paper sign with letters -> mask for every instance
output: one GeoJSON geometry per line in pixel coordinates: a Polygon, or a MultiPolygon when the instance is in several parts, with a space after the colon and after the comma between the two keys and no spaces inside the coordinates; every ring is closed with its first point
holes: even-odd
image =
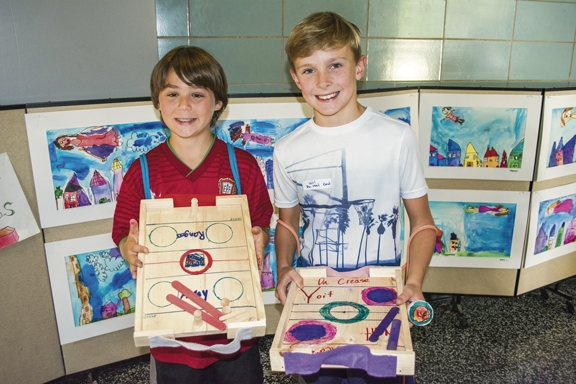
{"type": "Polygon", "coordinates": [[[39,233],[39,228],[31,211],[25,196],[6,152],[0,155],[0,249],[1,249],[39,233]]]}

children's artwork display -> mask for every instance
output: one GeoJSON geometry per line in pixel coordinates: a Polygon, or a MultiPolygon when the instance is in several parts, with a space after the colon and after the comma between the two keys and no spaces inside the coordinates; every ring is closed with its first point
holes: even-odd
{"type": "Polygon", "coordinates": [[[570,175],[576,174],[576,157],[574,153],[576,141],[576,90],[570,93],[564,92],[546,92],[544,96],[544,103],[542,115],[542,131],[537,170],[536,180],[540,181],[570,175]]]}
{"type": "Polygon", "coordinates": [[[404,122],[410,125],[418,138],[419,131],[419,124],[418,113],[419,95],[417,90],[408,91],[390,92],[385,94],[373,95],[369,93],[358,95],[358,100],[362,105],[371,107],[375,110],[404,122]]]}
{"type": "Polygon", "coordinates": [[[269,190],[273,190],[273,152],[275,144],[280,138],[289,133],[308,120],[312,115],[312,109],[306,104],[298,102],[267,102],[266,98],[250,103],[230,103],[216,124],[214,130],[218,138],[237,147],[244,149],[253,155],[259,164],[269,190]]]}
{"type": "Polygon", "coordinates": [[[395,300],[403,288],[401,267],[365,267],[349,273],[338,273],[327,267],[309,267],[297,269],[303,278],[304,285],[301,289],[294,284],[290,285],[287,297],[270,350],[270,362],[273,371],[284,371],[288,374],[309,374],[317,372],[321,366],[364,369],[372,376],[383,377],[414,374],[415,356],[412,346],[406,306],[395,306],[395,300]]]}
{"type": "Polygon", "coordinates": [[[529,231],[526,253],[525,268],[530,267],[567,254],[576,251],[576,182],[564,186],[533,192],[532,197],[529,231]]]}
{"type": "Polygon", "coordinates": [[[263,292],[268,291],[274,291],[277,284],[277,269],[275,249],[274,243],[275,235],[275,228],[270,228],[269,232],[270,236],[270,239],[269,243],[266,247],[264,253],[263,269],[262,276],[260,280],[261,288],[263,292]]]}
{"type": "Polygon", "coordinates": [[[521,266],[530,198],[530,192],[497,191],[454,190],[429,190],[429,204],[436,227],[442,232],[437,237],[434,251],[430,266],[439,267],[462,267],[485,268],[519,269],[521,266]]]}
{"type": "MultiPolygon", "coordinates": [[[[313,111],[309,105],[297,99],[291,102],[285,101],[276,102],[266,98],[262,98],[245,103],[238,103],[232,100],[216,124],[214,130],[218,138],[250,152],[258,160],[269,190],[273,190],[273,152],[275,144],[278,140],[304,123],[313,116],[313,111]]],[[[359,99],[362,104],[395,118],[410,124],[417,133],[418,123],[418,92],[413,90],[408,92],[393,92],[383,95],[362,94],[359,99]]]]}
{"type": "Polygon", "coordinates": [[[4,248],[30,237],[40,232],[40,230],[33,215],[14,170],[7,153],[1,153],[0,159],[0,249],[4,248]]]}
{"type": "Polygon", "coordinates": [[[144,266],[138,272],[136,314],[134,329],[134,338],[136,347],[149,345],[149,336],[163,336],[172,339],[180,337],[225,333],[228,338],[234,338],[239,328],[251,328],[254,337],[265,335],[266,321],[247,200],[245,195],[216,196],[216,206],[198,206],[197,200],[193,199],[190,207],[174,208],[172,199],[141,200],[139,242],[151,251],[147,254],[138,254],[144,266]]]}
{"type": "Polygon", "coordinates": [[[140,106],[30,113],[25,116],[41,224],[45,228],[113,217],[116,197],[120,190],[124,175],[134,160],[139,156],[166,140],[168,131],[159,120],[152,105],[140,106]]]}
{"type": "Polygon", "coordinates": [[[60,341],[62,345],[123,329],[133,327],[136,297],[136,282],[132,278],[128,265],[123,259],[111,238],[111,234],[99,235],[49,243],[45,244],[46,255],[60,341]]]}
{"type": "MultiPolygon", "coordinates": [[[[25,115],[29,145],[39,209],[41,227],[46,228],[113,217],[116,199],[125,173],[136,158],[166,140],[169,132],[159,120],[157,113],[152,105],[133,106],[31,113],[25,115]]],[[[313,111],[306,103],[296,98],[273,99],[264,97],[255,99],[232,99],[214,128],[217,137],[249,152],[257,159],[271,194],[273,189],[272,162],[274,145],[282,137],[292,131],[312,117],[313,111]]],[[[375,95],[366,94],[362,98],[362,103],[408,123],[417,131],[417,111],[418,93],[414,91],[375,95]]]]}
{"type": "Polygon", "coordinates": [[[441,93],[420,91],[420,150],[426,178],[528,181],[532,181],[540,119],[541,94],[531,94],[483,92],[473,93],[441,93]]]}

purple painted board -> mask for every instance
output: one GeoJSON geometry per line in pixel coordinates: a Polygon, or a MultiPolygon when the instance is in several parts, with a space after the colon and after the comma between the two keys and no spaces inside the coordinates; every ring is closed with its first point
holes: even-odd
{"type": "Polygon", "coordinates": [[[287,352],[283,353],[286,375],[294,374],[309,375],[318,372],[323,364],[338,365],[356,369],[363,369],[370,375],[376,377],[396,377],[397,356],[373,355],[367,346],[351,344],[328,351],[315,354],[302,353],[296,352],[287,352]]]}

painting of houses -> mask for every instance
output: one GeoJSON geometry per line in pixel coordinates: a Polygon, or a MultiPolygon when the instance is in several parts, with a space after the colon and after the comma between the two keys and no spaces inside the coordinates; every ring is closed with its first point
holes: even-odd
{"type": "Polygon", "coordinates": [[[437,236],[435,249],[431,265],[435,266],[497,268],[519,268],[522,256],[522,249],[525,232],[524,224],[527,218],[527,211],[529,200],[529,193],[500,191],[433,190],[429,192],[429,204],[436,225],[442,232],[437,236]]]}
{"type": "Polygon", "coordinates": [[[114,211],[116,199],[122,185],[123,177],[136,158],[166,140],[169,131],[159,120],[152,105],[86,109],[59,110],[52,112],[31,113],[25,114],[36,192],[38,199],[41,224],[44,228],[112,217],[114,211]]]}
{"type": "Polygon", "coordinates": [[[542,129],[540,149],[536,179],[539,181],[576,174],[576,158],[575,154],[576,136],[576,91],[546,91],[544,98],[544,105],[542,117],[542,129]]]}
{"type": "Polygon", "coordinates": [[[422,90],[420,100],[420,145],[421,155],[429,159],[425,169],[425,176],[432,178],[458,178],[496,180],[531,180],[533,171],[534,161],[525,161],[535,154],[536,149],[540,107],[537,103],[538,96],[491,94],[483,92],[476,94],[456,93],[435,93],[422,90]],[[445,162],[436,161],[442,157],[447,158],[445,162]]]}
{"type": "Polygon", "coordinates": [[[521,140],[512,150],[509,157],[508,166],[510,168],[521,168],[522,166],[522,159],[524,147],[524,140],[521,140]]]}
{"type": "Polygon", "coordinates": [[[566,254],[576,251],[576,184],[572,183],[564,186],[533,192],[529,236],[527,246],[525,267],[529,267],[566,254]]]}
{"type": "Polygon", "coordinates": [[[84,139],[87,130],[92,132],[95,128],[104,129],[104,127],[74,128],[50,130],[46,132],[54,190],[65,187],[64,197],[64,204],[56,203],[59,208],[68,209],[114,202],[117,193],[113,194],[108,180],[116,180],[115,188],[119,191],[122,179],[118,174],[119,170],[126,171],[131,163],[141,154],[146,152],[166,140],[168,131],[159,120],[149,122],[121,124],[106,126],[107,132],[113,132],[117,135],[113,144],[106,144],[106,138],[102,140],[103,144],[83,147],[82,142],[75,144],[80,139],[70,139],[71,145],[65,148],[60,142],[66,138],[75,138],[82,137],[83,141],[92,143],[94,135],[90,136],[91,140],[84,139]],[[73,193],[77,193],[79,200],[74,200],[73,193]],[[122,164],[128,165],[123,168],[122,164]]]}
{"type": "MultiPolygon", "coordinates": [[[[450,108],[451,115],[457,111],[460,115],[454,115],[458,120],[455,127],[452,119],[446,119],[446,107],[434,107],[432,116],[433,120],[433,128],[430,147],[435,149],[437,158],[445,154],[453,159],[450,166],[459,165],[461,160],[456,148],[460,148],[460,144],[466,144],[465,154],[462,163],[464,167],[479,168],[483,167],[490,168],[501,168],[499,160],[498,151],[510,150],[512,162],[507,163],[509,167],[520,168],[523,149],[523,137],[526,125],[526,109],[519,108],[515,109],[473,108],[450,108]],[[475,145],[483,144],[487,149],[483,158],[479,155],[475,145]],[[459,116],[467,116],[466,121],[459,116]]],[[[442,164],[428,164],[432,166],[448,166],[448,162],[442,164]]]]}
{"type": "Polygon", "coordinates": [[[484,155],[484,166],[486,167],[495,168],[499,167],[499,156],[495,149],[493,147],[488,149],[487,149],[484,155]]]}

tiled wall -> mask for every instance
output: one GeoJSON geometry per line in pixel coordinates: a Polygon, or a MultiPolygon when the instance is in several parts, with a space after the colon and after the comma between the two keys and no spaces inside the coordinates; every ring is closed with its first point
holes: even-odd
{"type": "Polygon", "coordinates": [[[513,88],[559,88],[576,86],[575,34],[576,30],[576,0],[551,1],[497,0],[156,0],[158,45],[159,57],[175,46],[185,44],[197,45],[210,51],[223,65],[230,83],[230,93],[260,93],[297,92],[287,69],[287,62],[283,47],[293,26],[312,12],[330,10],[340,14],[354,23],[362,30],[363,49],[368,58],[368,69],[359,89],[368,89],[412,86],[459,86],[513,88]]]}

